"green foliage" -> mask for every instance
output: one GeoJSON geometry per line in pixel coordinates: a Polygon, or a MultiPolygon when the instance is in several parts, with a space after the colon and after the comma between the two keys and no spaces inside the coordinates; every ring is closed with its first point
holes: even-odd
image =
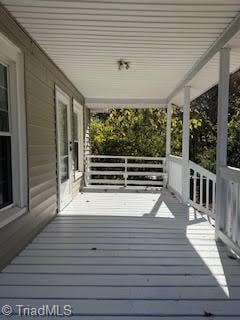
{"type": "MultiPolygon", "coordinates": [[[[215,172],[216,168],[216,155],[217,133],[217,115],[218,93],[218,86],[215,86],[191,103],[191,121],[197,119],[201,121],[201,125],[191,129],[190,154],[190,159],[211,171],[215,172]]],[[[240,168],[240,89],[240,71],[238,71],[230,77],[229,119],[228,126],[228,165],[240,168]]]]}
{"type": "Polygon", "coordinates": [[[91,121],[91,128],[90,132],[92,153],[96,154],[113,155],[144,156],[165,156],[165,139],[166,117],[165,110],[159,109],[125,109],[123,110],[113,110],[104,115],[94,114],[91,121]]]}
{"type": "Polygon", "coordinates": [[[218,94],[217,85],[195,100],[191,104],[191,110],[190,115],[191,119],[190,138],[190,159],[195,162],[209,170],[215,173],[216,159],[216,148],[217,126],[217,104],[218,94]]]}
{"type": "Polygon", "coordinates": [[[183,114],[180,108],[176,107],[174,107],[172,113],[171,132],[171,154],[178,156],[181,156],[182,154],[182,138],[183,118],[183,114]]]}
{"type": "MultiPolygon", "coordinates": [[[[113,110],[107,114],[93,114],[90,133],[91,139],[92,154],[117,155],[142,156],[165,156],[166,112],[164,109],[155,109],[136,109],[113,110]]],[[[218,86],[215,86],[192,102],[190,115],[191,119],[190,126],[190,159],[211,171],[215,173],[216,161],[217,118],[218,86]]],[[[231,76],[230,85],[230,93],[228,137],[228,165],[240,168],[240,70],[231,76]]],[[[182,152],[182,112],[176,105],[173,109],[171,135],[172,133],[172,154],[181,156],[182,152]]]]}
{"type": "Polygon", "coordinates": [[[228,134],[228,165],[231,166],[240,168],[240,70],[231,76],[230,89],[230,100],[229,113],[228,134]]]}

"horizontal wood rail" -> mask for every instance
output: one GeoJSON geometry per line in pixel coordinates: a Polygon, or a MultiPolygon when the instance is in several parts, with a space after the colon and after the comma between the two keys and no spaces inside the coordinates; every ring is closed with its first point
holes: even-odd
{"type": "Polygon", "coordinates": [[[236,183],[240,184],[240,169],[232,167],[220,167],[221,177],[227,180],[229,180],[236,183]]]}
{"type": "MultiPolygon", "coordinates": [[[[156,188],[161,187],[165,187],[168,180],[168,188],[181,198],[182,196],[182,158],[170,155],[168,158],[148,157],[118,156],[90,155],[86,157],[86,186],[111,187],[132,187],[143,188],[152,187],[156,188]]],[[[215,219],[216,178],[216,175],[193,162],[189,160],[189,168],[190,190],[188,202],[193,207],[202,212],[207,214],[215,219]]],[[[228,175],[232,175],[231,171],[228,175]]]]}
{"type": "Polygon", "coordinates": [[[109,186],[126,187],[138,187],[142,188],[151,187],[161,187],[166,186],[166,159],[157,157],[144,157],[122,156],[107,156],[99,155],[101,156],[90,155],[86,157],[86,186],[98,186],[105,187],[109,186]]]}

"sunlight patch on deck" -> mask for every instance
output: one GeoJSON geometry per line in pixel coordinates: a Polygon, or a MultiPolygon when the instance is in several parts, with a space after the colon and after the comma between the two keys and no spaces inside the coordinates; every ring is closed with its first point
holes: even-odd
{"type": "MultiPolygon", "coordinates": [[[[200,251],[198,246],[194,242],[190,235],[187,235],[188,240],[192,247],[196,252],[201,259],[202,263],[205,264],[206,268],[208,268],[212,276],[216,281],[219,285],[219,286],[226,296],[226,298],[230,298],[230,294],[229,289],[227,284],[227,280],[225,274],[224,267],[222,263],[222,260],[215,241],[214,235],[213,233],[211,238],[210,236],[209,239],[206,239],[206,244],[211,244],[212,242],[212,249],[211,247],[207,250],[211,250],[215,252],[215,254],[214,258],[209,259],[209,258],[204,256],[203,252],[200,251]],[[220,281],[218,275],[220,274],[222,275],[222,279],[220,281]],[[216,272],[216,266],[218,266],[217,273],[216,272]],[[212,264],[209,263],[211,260],[212,264]]],[[[211,229],[209,227],[209,233],[211,234],[211,229]]]]}
{"type": "Polygon", "coordinates": [[[227,320],[234,317],[238,320],[240,313],[240,265],[238,260],[230,259],[228,249],[221,243],[215,242],[214,229],[204,217],[180,202],[168,191],[162,189],[162,193],[126,192],[87,192],[78,195],[62,214],[57,216],[0,274],[0,303],[3,305],[7,303],[19,304],[31,301],[35,304],[54,303],[61,305],[67,303],[72,305],[76,318],[92,319],[116,319],[127,320],[150,319],[179,320],[192,319],[201,320],[209,318],[227,320]]]}
{"type": "Polygon", "coordinates": [[[68,205],[59,215],[93,215],[126,216],[162,217],[174,218],[174,214],[171,209],[167,206],[165,198],[166,198],[166,191],[158,192],[160,191],[152,192],[139,192],[128,190],[127,192],[119,191],[111,192],[102,190],[98,192],[89,191],[81,193],[75,198],[73,202],[68,205]]]}

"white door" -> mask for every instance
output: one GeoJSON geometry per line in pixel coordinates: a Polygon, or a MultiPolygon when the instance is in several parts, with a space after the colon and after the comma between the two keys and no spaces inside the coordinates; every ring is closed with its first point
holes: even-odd
{"type": "Polygon", "coordinates": [[[58,170],[58,178],[59,210],[61,211],[72,199],[72,153],[71,130],[70,105],[70,100],[69,96],[65,94],[62,90],[56,87],[56,104],[57,126],[57,136],[58,170]]]}

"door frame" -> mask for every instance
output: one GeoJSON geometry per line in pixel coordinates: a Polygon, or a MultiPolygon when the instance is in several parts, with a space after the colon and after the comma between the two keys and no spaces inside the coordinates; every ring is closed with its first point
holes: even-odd
{"type": "Polygon", "coordinates": [[[61,88],[56,85],[55,86],[55,97],[56,119],[56,136],[57,158],[57,180],[58,194],[57,198],[58,204],[58,212],[62,211],[66,205],[70,203],[72,201],[73,195],[73,180],[72,159],[72,151],[70,148],[70,143],[72,140],[72,130],[71,111],[72,107],[71,103],[71,99],[61,88]],[[62,207],[61,202],[61,179],[60,172],[61,174],[60,165],[60,150],[59,129],[59,115],[58,100],[61,100],[63,103],[67,105],[68,113],[67,111],[68,134],[68,138],[69,164],[68,168],[69,170],[69,187],[70,193],[69,202],[67,203],[62,207]]]}
{"type": "MultiPolygon", "coordinates": [[[[79,171],[80,171],[82,175],[84,171],[84,130],[83,125],[84,127],[83,119],[84,115],[83,110],[83,105],[78,102],[77,100],[73,99],[73,113],[77,113],[78,117],[78,125],[79,133],[78,131],[79,145],[79,150],[78,154],[79,160],[79,171]]],[[[75,175],[75,172],[74,173],[75,175]]]]}

